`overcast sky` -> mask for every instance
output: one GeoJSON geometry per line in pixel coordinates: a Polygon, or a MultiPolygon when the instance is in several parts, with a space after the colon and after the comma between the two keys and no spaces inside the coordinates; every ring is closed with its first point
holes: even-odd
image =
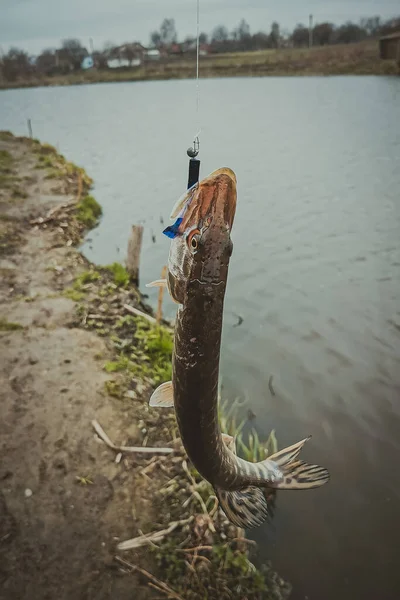
{"type": "MultiPolygon", "coordinates": [[[[11,45],[21,47],[34,54],[46,47],[57,47],[61,39],[77,36],[86,46],[91,36],[95,47],[100,49],[107,40],[117,44],[136,40],[148,45],[150,31],[158,29],[164,17],[174,17],[179,38],[194,34],[196,29],[196,0],[0,0],[0,46],[5,53],[11,45]]],[[[283,28],[292,28],[299,22],[307,22],[309,13],[313,13],[315,21],[329,20],[338,24],[347,20],[358,21],[361,17],[379,15],[386,19],[400,13],[400,0],[309,0],[305,2],[301,0],[200,0],[201,30],[209,33],[216,25],[225,24],[231,31],[243,17],[247,20],[253,32],[259,30],[269,30],[272,21],[277,20],[283,28]]]]}

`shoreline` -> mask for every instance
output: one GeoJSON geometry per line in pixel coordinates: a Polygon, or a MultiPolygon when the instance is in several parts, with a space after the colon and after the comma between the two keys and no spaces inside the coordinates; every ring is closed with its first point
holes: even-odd
{"type": "MultiPolygon", "coordinates": [[[[268,77],[315,76],[374,75],[379,76],[400,75],[399,68],[394,61],[379,59],[378,40],[341,45],[332,45],[309,48],[286,48],[282,49],[219,54],[202,57],[200,61],[200,79],[235,77],[268,77]]],[[[47,87],[69,85],[81,85],[97,83],[160,81],[175,79],[194,79],[195,63],[193,58],[182,57],[148,64],[137,68],[80,71],[64,75],[45,76],[11,82],[0,81],[0,90],[30,87],[47,87]]]]}
{"type": "MultiPolygon", "coordinates": [[[[102,210],[90,193],[92,181],[84,170],[67,161],[50,145],[0,131],[0,336],[2,343],[0,399],[4,414],[0,437],[3,458],[0,468],[0,559],[2,566],[2,585],[9,597],[34,600],[63,594],[67,597],[128,600],[160,596],[198,600],[205,597],[242,599],[244,588],[248,599],[282,600],[289,597],[291,587],[268,564],[257,570],[252,561],[256,544],[245,539],[244,532],[230,524],[217,506],[210,487],[188,463],[177,433],[174,412],[148,408],[148,398],[157,384],[170,378],[173,332],[166,321],[154,326],[145,316],[153,314],[121,264],[99,267],[84,258],[78,248],[84,234],[98,223],[102,210]],[[144,317],[130,315],[127,304],[144,313],[144,317]]],[[[235,426],[226,417],[224,427],[235,426]]]]}

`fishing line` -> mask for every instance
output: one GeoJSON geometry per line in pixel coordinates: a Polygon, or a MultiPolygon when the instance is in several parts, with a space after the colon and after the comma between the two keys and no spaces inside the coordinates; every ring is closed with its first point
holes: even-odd
{"type": "Polygon", "coordinates": [[[199,66],[200,44],[199,38],[200,36],[200,0],[197,0],[196,23],[196,119],[199,131],[194,137],[193,146],[187,150],[187,155],[190,157],[189,164],[188,182],[187,187],[189,188],[196,184],[199,180],[200,164],[200,160],[196,158],[200,149],[199,136],[201,131],[200,124],[200,99],[199,76],[199,66]]]}

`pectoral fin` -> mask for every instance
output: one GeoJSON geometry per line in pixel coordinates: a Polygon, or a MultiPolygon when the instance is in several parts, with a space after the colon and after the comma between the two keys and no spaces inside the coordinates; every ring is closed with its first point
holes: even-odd
{"type": "Polygon", "coordinates": [[[169,408],[174,406],[173,390],[172,381],[170,381],[162,384],[154,391],[150,399],[149,404],[150,406],[155,407],[169,408]]]}
{"type": "Polygon", "coordinates": [[[161,287],[166,288],[168,287],[167,280],[165,279],[158,279],[160,280],[156,280],[147,284],[146,283],[146,287],[161,287]]]}
{"type": "Polygon", "coordinates": [[[180,303],[174,299],[170,291],[168,284],[168,280],[166,279],[160,279],[154,281],[147,284],[146,283],[146,287],[150,288],[151,287],[158,287],[167,289],[173,302],[179,305],[180,305],[180,303]]]}

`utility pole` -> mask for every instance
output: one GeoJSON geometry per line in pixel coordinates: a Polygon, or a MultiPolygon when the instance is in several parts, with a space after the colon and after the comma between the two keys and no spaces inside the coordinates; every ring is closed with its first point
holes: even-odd
{"type": "Polygon", "coordinates": [[[93,54],[93,40],[90,36],[89,40],[90,52],[91,57],[93,54]]]}
{"type": "Polygon", "coordinates": [[[311,48],[313,44],[313,16],[311,13],[309,16],[309,48],[311,48]]]}

